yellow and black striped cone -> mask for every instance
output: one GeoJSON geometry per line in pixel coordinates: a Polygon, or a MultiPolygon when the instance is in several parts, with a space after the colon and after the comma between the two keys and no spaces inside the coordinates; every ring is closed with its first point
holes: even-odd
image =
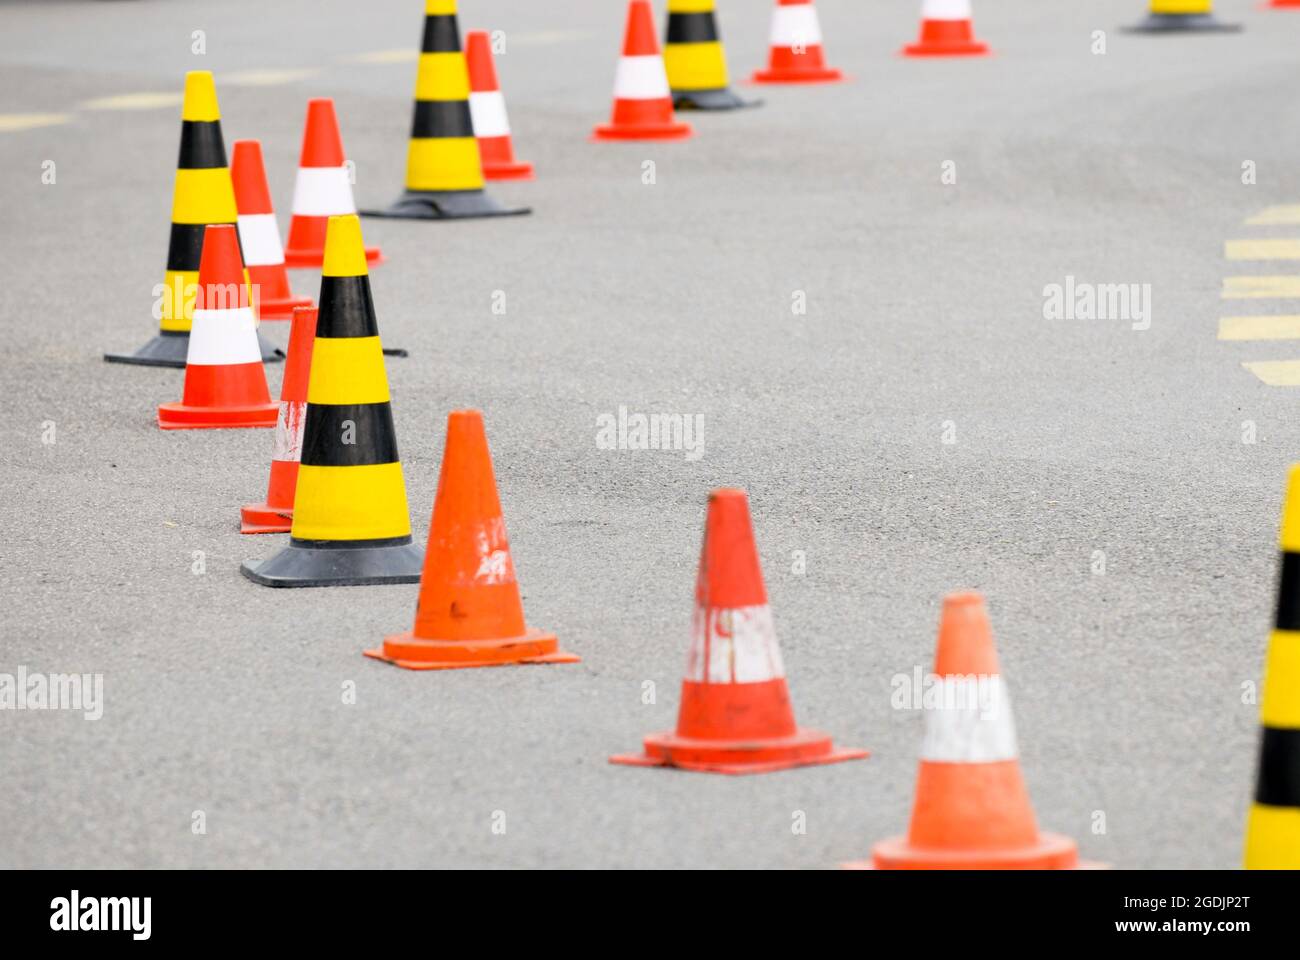
{"type": "MultiPolygon", "coordinates": [[[[133,354],[104,354],[108,362],[185,368],[205,228],[212,224],[236,224],[237,214],[234,192],[221,130],[219,105],[211,71],[191,71],[186,74],[182,111],[182,129],[178,165],[174,187],[170,242],[163,290],[159,301],[161,308],[160,333],[133,354]]],[[[262,361],[280,360],[284,354],[258,336],[262,361]]]]}
{"type": "Polygon", "coordinates": [[[1142,22],[1124,29],[1128,32],[1155,33],[1190,32],[1235,32],[1241,29],[1240,24],[1225,23],[1217,19],[1212,10],[1213,0],[1150,0],[1149,15],[1142,22]]]}
{"type": "Polygon", "coordinates": [[[1300,463],[1290,468],[1280,531],[1281,563],[1274,630],[1270,637],[1261,702],[1262,735],[1255,796],[1248,818],[1243,865],[1248,869],[1300,869],[1300,463]]]}
{"type": "Polygon", "coordinates": [[[714,0],[668,0],[668,16],[663,58],[675,109],[726,110],[758,105],[761,101],[746,101],[730,90],[725,53],[716,24],[714,0]]]}
{"type": "Polygon", "coordinates": [[[389,390],[370,287],[360,223],[356,215],[331,216],[327,227],[316,333],[313,347],[304,427],[289,546],[266,561],[245,561],[240,570],[253,582],[274,587],[295,587],[419,582],[424,552],[412,544],[409,511],[391,411],[389,390]]]}
{"type": "Polygon", "coordinates": [[[361,211],[366,216],[414,219],[453,219],[528,214],[528,208],[506,208],[486,193],[478,142],[475,136],[469,102],[469,76],[458,30],[456,0],[426,0],[426,16],[416,84],[414,116],[408,150],[405,192],[387,209],[361,211]]]}

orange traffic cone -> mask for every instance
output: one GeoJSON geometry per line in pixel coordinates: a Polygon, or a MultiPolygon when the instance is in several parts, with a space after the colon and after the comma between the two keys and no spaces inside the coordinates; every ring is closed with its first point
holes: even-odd
{"type": "Polygon", "coordinates": [[[796,726],[752,530],[746,493],[737,489],[721,489],[710,495],[697,581],[692,643],[683,684],[676,733],[656,733],[645,738],[645,754],[611,756],[612,763],[640,766],[671,766],[694,771],[734,774],[757,773],[864,758],[866,750],[834,749],[830,735],[796,726]]]}
{"type": "Polygon", "coordinates": [[[205,228],[192,326],[189,339],[183,401],[159,406],[158,425],[164,429],[247,427],[274,427],[279,409],[270,399],[257,336],[256,323],[240,253],[236,226],[230,224],[210,225],[205,228]]]}
{"type": "Polygon", "coordinates": [[[888,839],[874,845],[871,862],[847,865],[856,868],[899,869],[1067,869],[1079,866],[1076,844],[1067,837],[1040,832],[1021,773],[1012,713],[1007,690],[1000,676],[997,655],[982,597],[976,593],[957,593],[944,598],[934,669],[936,685],[926,696],[938,691],[938,704],[928,709],[911,821],[907,836],[888,839]]]}
{"type": "Polygon", "coordinates": [[[446,441],[413,629],[401,635],[386,637],[382,649],[366,650],[364,655],[413,670],[449,669],[527,663],[575,663],[579,657],[559,650],[556,635],[526,626],[481,413],[475,410],[460,410],[449,414],[446,441]]]}
{"type": "Polygon", "coordinates": [[[238,214],[237,219],[242,250],[254,294],[258,315],[261,320],[289,320],[296,308],[313,306],[310,296],[297,296],[292,293],[284,259],[284,254],[264,167],[260,141],[244,140],[234,143],[230,168],[238,214]]]}
{"type": "Polygon", "coordinates": [[[473,30],[466,33],[466,56],[469,79],[469,102],[474,133],[479,145],[484,179],[489,180],[533,179],[533,165],[515,158],[505,101],[498,82],[489,35],[486,31],[473,30]]]}
{"type": "MultiPolygon", "coordinates": [[[[322,267],[326,232],[330,216],[356,214],[356,208],[340,133],[332,99],[319,98],[309,100],[292,208],[292,219],[284,256],[288,267],[301,268],[322,267]]],[[[384,261],[379,248],[367,248],[364,253],[368,263],[375,264],[384,261]]]]}
{"type": "Polygon", "coordinates": [[[629,0],[624,43],[616,74],[611,122],[596,126],[593,136],[594,140],[670,140],[687,138],[693,134],[691,125],[675,120],[672,96],[654,25],[650,0],[629,0]]]}
{"type": "Polygon", "coordinates": [[[266,500],[262,503],[245,505],[241,509],[241,534],[286,533],[291,532],[293,508],[306,415],[307,395],[318,310],[313,307],[298,307],[294,311],[282,384],[266,500]]]}
{"type": "Polygon", "coordinates": [[[915,57],[954,56],[978,56],[989,53],[987,45],[976,40],[973,34],[971,0],[923,0],[919,41],[903,48],[903,55],[915,57]]]}
{"type": "Polygon", "coordinates": [[[812,0],[777,0],[771,23],[768,67],[753,74],[751,80],[756,83],[805,83],[836,82],[844,79],[841,70],[826,67],[822,44],[822,36],[817,12],[812,0]]]}

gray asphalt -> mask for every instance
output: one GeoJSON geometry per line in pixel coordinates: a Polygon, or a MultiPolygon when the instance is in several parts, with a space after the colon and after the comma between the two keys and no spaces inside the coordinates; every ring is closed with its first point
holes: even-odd
{"type": "MultiPolygon", "coordinates": [[[[976,2],[976,28],[997,55],[978,62],[912,62],[894,54],[916,32],[917,4],[819,0],[828,56],[853,82],[816,89],[763,88],[761,110],[699,117],[690,143],[595,145],[585,139],[607,110],[624,15],[620,3],[461,3],[461,26],[505,29],[508,52],[499,62],[519,154],[538,165],[537,182],[492,186],[500,199],[533,205],[533,217],[458,224],[364,222],[389,259],[371,277],[384,341],[412,353],[387,365],[416,538],[426,536],[448,410],[483,409],[529,621],[557,632],[581,665],[414,674],[362,659],[361,650],[411,625],[415,586],[275,592],[242,579],[239,561],[269,555],[283,539],[241,537],[237,508],[265,492],[269,431],[159,432],[154,408],[181,395],[181,372],[104,365],[102,351],[132,349],[152,335],[151,290],[163,275],[178,109],[85,110],[86,99],[179,88],[184,69],[216,71],[227,140],[261,138],[284,230],[306,97],[334,96],[363,206],[392,200],[401,186],[414,64],[349,62],[349,56],[418,44],[422,4],[342,2],[0,2],[0,113],[70,113],[68,123],[0,134],[0,315],[4,322],[0,670],[103,673],[105,715],[0,711],[0,864],[16,867],[833,867],[907,825],[923,718],[890,708],[890,677],[930,663],[941,595],[965,587],[986,593],[1015,707],[1024,769],[1042,827],[1076,837],[1085,856],[1121,867],[1235,867],[1253,775],[1257,720],[1242,685],[1258,680],[1270,624],[1281,486],[1300,439],[1293,392],[1260,384],[1240,362],[1294,356],[1294,345],[1216,343],[1220,314],[1287,310],[1285,301],[1220,302],[1224,275],[1288,272],[1287,265],[1225,264],[1224,239],[1287,233],[1239,226],[1261,207],[1300,201],[1293,91],[1300,18],[1223,0],[1219,13],[1247,25],[1240,36],[1133,37],[1117,29],[1142,14],[1142,0],[976,2]],[[868,761],[742,779],[608,766],[605,758],[674,723],[706,491],[721,484],[747,487],[799,721],[874,752],[868,761]],[[598,450],[595,418],[619,408],[704,415],[706,455],[598,450]],[[1152,284],[1153,322],[1044,320],[1042,289],[1065,279],[1152,284]],[[321,71],[285,85],[223,84],[222,74],[291,67],[321,71]],[[492,315],[492,291],[507,291],[507,315],[492,315]],[[1107,31],[1107,54],[1090,53],[1094,29],[1107,31]],[[206,30],[207,54],[190,53],[194,29],[206,30]],[[1241,184],[1244,160],[1257,163],[1258,183],[1241,184]],[[42,161],[53,159],[58,182],[41,184],[42,161]]],[[[740,79],[764,58],[769,3],[721,5],[731,71],[740,79]]]]}

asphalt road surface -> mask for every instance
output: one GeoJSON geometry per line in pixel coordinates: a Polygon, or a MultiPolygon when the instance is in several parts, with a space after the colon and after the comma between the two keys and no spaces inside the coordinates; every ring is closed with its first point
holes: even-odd
{"type": "MultiPolygon", "coordinates": [[[[364,220],[366,239],[387,253],[371,279],[384,343],[411,351],[387,366],[416,539],[426,538],[448,410],[483,409],[529,621],[555,631],[581,665],[413,674],[362,658],[361,650],[411,626],[415,586],[278,591],[241,577],[240,560],[270,555],[285,539],[240,536],[237,509],[265,492],[270,431],[159,431],[155,406],[180,397],[180,371],[105,365],[103,351],[135,349],[153,333],[152,288],[163,279],[183,71],[216,72],[226,139],[261,138],[283,231],[307,97],[335,97],[360,206],[388,203],[400,191],[423,6],[415,0],[258,2],[0,2],[0,317],[4,318],[0,671],[103,674],[104,714],[0,710],[0,864],[15,867],[832,867],[907,826],[923,716],[890,707],[891,678],[931,664],[940,597],[962,587],[986,594],[1016,712],[1022,762],[1042,828],[1075,836],[1085,857],[1123,867],[1235,867],[1255,766],[1258,682],[1271,621],[1281,487],[1300,440],[1293,391],[1264,382],[1242,363],[1297,357],[1295,343],[1219,341],[1221,316],[1288,312],[1287,300],[1221,300],[1226,276],[1294,273],[1294,265],[1225,261],[1225,240],[1292,236],[1299,227],[1243,225],[1264,207],[1300,203],[1300,141],[1294,95],[1300,17],[1222,0],[1219,14],[1246,24],[1241,34],[1149,38],[1119,31],[1143,13],[1143,0],[976,2],[976,29],[997,51],[987,60],[918,62],[895,55],[917,30],[917,3],[819,0],[828,57],[852,82],[819,88],[743,88],[767,100],[761,110],[691,117],[698,135],[684,144],[590,144],[588,132],[606,117],[625,13],[616,2],[464,0],[460,27],[504,29],[508,50],[498,60],[519,154],[537,165],[537,182],[490,186],[501,200],[532,205],[532,217],[450,224],[364,220]],[[747,488],[798,719],[873,753],[869,760],[740,779],[610,766],[605,759],[674,724],[706,492],[729,485],[747,488]],[[600,450],[596,420],[619,409],[703,416],[705,452],[600,450]],[[1045,286],[1149,283],[1149,319],[1047,319],[1045,286]]],[[[741,80],[765,59],[769,3],[731,0],[719,11],[733,76],[741,80]]],[[[315,295],[316,276],[296,271],[295,287],[315,295]]],[[[267,338],[284,344],[288,324],[265,325],[267,338]]]]}

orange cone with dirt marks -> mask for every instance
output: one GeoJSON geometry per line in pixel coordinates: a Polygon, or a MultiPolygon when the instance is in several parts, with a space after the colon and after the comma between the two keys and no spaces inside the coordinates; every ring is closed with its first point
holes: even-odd
{"type": "Polygon", "coordinates": [[[451,412],[413,629],[385,639],[381,649],[367,650],[364,655],[416,671],[505,665],[579,662],[578,656],[559,650],[556,635],[526,625],[481,413],[475,410],[451,412]]]}
{"type": "Polygon", "coordinates": [[[693,771],[732,774],[762,773],[800,766],[832,763],[867,757],[867,751],[834,748],[830,735],[796,725],[753,534],[745,491],[721,488],[710,495],[696,589],[692,642],[687,664],[676,731],[653,734],[645,739],[645,754],[611,756],[612,763],[642,766],[671,766],[693,771]]]}

